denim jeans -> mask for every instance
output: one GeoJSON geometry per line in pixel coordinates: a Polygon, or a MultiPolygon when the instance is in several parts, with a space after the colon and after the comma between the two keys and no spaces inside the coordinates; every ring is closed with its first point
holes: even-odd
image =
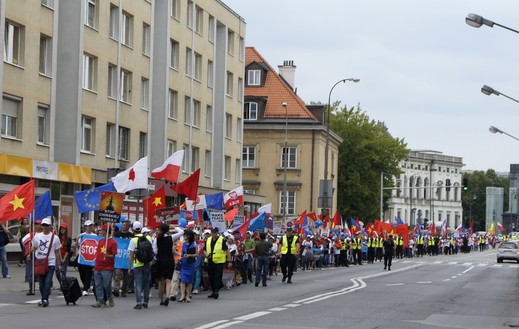
{"type": "Polygon", "coordinates": [[[55,266],[49,266],[49,271],[45,274],[47,275],[38,276],[39,284],[39,288],[42,299],[43,300],[48,300],[49,297],[51,292],[52,285],[52,281],[54,274],[55,270],[55,266]]]}
{"type": "Polygon", "coordinates": [[[103,270],[99,271],[94,271],[94,281],[95,285],[96,297],[97,301],[104,302],[109,299],[112,295],[112,275],[113,271],[109,270],[103,270]]]}
{"type": "Polygon", "coordinates": [[[269,260],[268,256],[257,256],[256,259],[257,260],[256,267],[256,275],[255,284],[258,285],[260,281],[260,277],[262,280],[262,285],[265,286],[267,285],[267,280],[268,270],[269,260]]]}
{"type": "Polygon", "coordinates": [[[144,296],[144,303],[148,303],[149,298],[150,286],[150,267],[149,263],[142,266],[133,268],[133,272],[135,287],[134,286],[136,299],[137,304],[142,304],[144,296]]]}
{"type": "Polygon", "coordinates": [[[195,269],[195,273],[193,279],[193,290],[199,290],[200,288],[202,274],[202,270],[200,267],[196,267],[195,269]]]}
{"type": "Polygon", "coordinates": [[[6,248],[4,247],[0,247],[0,260],[2,268],[2,276],[5,278],[8,274],[8,269],[6,253],[6,248]]]}

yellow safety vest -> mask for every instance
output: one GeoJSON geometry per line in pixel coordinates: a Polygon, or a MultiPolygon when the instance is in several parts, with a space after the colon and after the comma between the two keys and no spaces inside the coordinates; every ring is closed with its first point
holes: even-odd
{"type": "Polygon", "coordinates": [[[381,236],[380,238],[379,236],[377,246],[379,248],[383,248],[383,244],[384,240],[381,236]]]}
{"type": "MultiPolygon", "coordinates": [[[[288,252],[288,240],[286,235],[284,235],[282,239],[282,243],[281,254],[287,254],[288,252]]],[[[291,248],[291,253],[294,254],[297,250],[297,242],[298,238],[295,236],[294,236],[292,241],[291,248]]]]}
{"type": "Polygon", "coordinates": [[[360,249],[362,248],[362,244],[361,239],[357,238],[355,238],[352,240],[353,244],[353,249],[360,249]]]}
{"type": "Polygon", "coordinates": [[[424,238],[423,236],[419,236],[417,240],[417,244],[419,245],[423,245],[424,243],[424,238]]]}
{"type": "MultiPolygon", "coordinates": [[[[216,240],[214,252],[212,249],[212,237],[209,237],[206,242],[206,251],[208,255],[212,254],[212,259],[213,263],[218,264],[225,263],[226,261],[226,251],[222,249],[222,240],[220,239],[223,239],[220,235],[216,240]]],[[[205,262],[207,262],[208,261],[206,256],[205,262]]]]}
{"type": "Polygon", "coordinates": [[[428,238],[428,245],[430,246],[434,246],[435,245],[434,240],[434,238],[430,238],[429,240],[428,238]]]}
{"type": "MultiPolygon", "coordinates": [[[[138,242],[139,238],[143,236],[143,234],[137,234],[132,238],[134,245],[136,251],[138,248],[138,242]]],[[[143,265],[145,264],[141,262],[136,258],[138,257],[133,257],[133,268],[145,266],[143,265]]],[[[151,237],[149,236],[145,237],[151,242],[151,237]]]]}

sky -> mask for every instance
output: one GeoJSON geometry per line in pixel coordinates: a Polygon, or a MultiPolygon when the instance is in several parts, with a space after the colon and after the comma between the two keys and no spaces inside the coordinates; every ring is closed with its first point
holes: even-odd
{"type": "Polygon", "coordinates": [[[519,1],[503,0],[265,0],[221,0],[246,21],[246,46],[254,47],[275,68],[286,60],[293,60],[296,66],[295,83],[298,95],[307,103],[316,102],[327,103],[330,90],[337,81],[347,78],[360,78],[360,83],[347,82],[336,86],[332,91],[331,102],[340,101],[342,106],[358,106],[372,119],[384,122],[392,136],[404,139],[410,149],[439,151],[445,155],[463,157],[464,170],[482,170],[493,169],[498,172],[508,172],[511,163],[519,163],[519,141],[503,134],[491,134],[488,127],[494,126],[519,139],[519,104],[502,96],[487,96],[480,91],[485,84],[510,97],[519,99],[519,34],[497,26],[474,28],[465,23],[465,17],[472,12],[499,24],[519,31],[519,1]]]}

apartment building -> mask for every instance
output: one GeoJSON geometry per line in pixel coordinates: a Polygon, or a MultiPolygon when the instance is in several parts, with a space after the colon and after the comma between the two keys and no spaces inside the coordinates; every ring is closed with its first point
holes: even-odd
{"type": "MultiPolygon", "coordinates": [[[[243,187],[251,194],[265,195],[267,202],[272,203],[272,215],[276,221],[293,220],[303,211],[321,213],[322,207],[319,203],[320,183],[324,178],[324,158],[327,133],[323,117],[325,105],[307,105],[295,92],[295,66],[293,61],[286,61],[278,67],[279,73],[262,57],[258,50],[252,47],[246,47],[244,118],[244,136],[242,161],[243,171],[243,187]]],[[[337,188],[338,148],[343,139],[330,129],[328,173],[332,174],[329,178],[334,192],[337,188]]],[[[336,193],[333,193],[333,205],[330,211],[335,212],[337,201],[336,193]]]]}
{"type": "MultiPolygon", "coordinates": [[[[184,0],[66,0],[17,1],[0,0],[0,46],[5,59],[0,68],[0,87],[2,91],[0,149],[0,193],[8,191],[31,178],[37,178],[38,194],[50,188],[56,212],[65,203],[74,209],[73,196],[74,191],[106,183],[112,175],[128,167],[144,156],[148,156],[150,169],[160,166],[168,156],[178,150],[185,149],[182,180],[201,167],[200,193],[213,193],[230,190],[241,185],[241,157],[243,134],[242,108],[243,104],[245,49],[244,45],[245,21],[220,1],[184,0]]],[[[171,197],[175,193],[167,189],[171,197]]],[[[70,216],[78,215],[72,210],[70,216]]]]}

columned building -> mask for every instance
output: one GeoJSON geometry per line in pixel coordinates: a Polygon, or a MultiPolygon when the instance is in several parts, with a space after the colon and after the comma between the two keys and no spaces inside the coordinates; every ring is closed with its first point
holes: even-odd
{"type": "Polygon", "coordinates": [[[384,219],[393,221],[399,218],[406,223],[412,225],[429,225],[433,222],[438,226],[447,219],[447,225],[452,231],[461,224],[463,218],[461,197],[462,189],[462,169],[464,165],[461,157],[443,155],[440,151],[426,151],[411,151],[406,158],[400,164],[402,174],[393,180],[395,188],[391,190],[391,197],[388,202],[389,209],[384,213],[384,219]]]}

